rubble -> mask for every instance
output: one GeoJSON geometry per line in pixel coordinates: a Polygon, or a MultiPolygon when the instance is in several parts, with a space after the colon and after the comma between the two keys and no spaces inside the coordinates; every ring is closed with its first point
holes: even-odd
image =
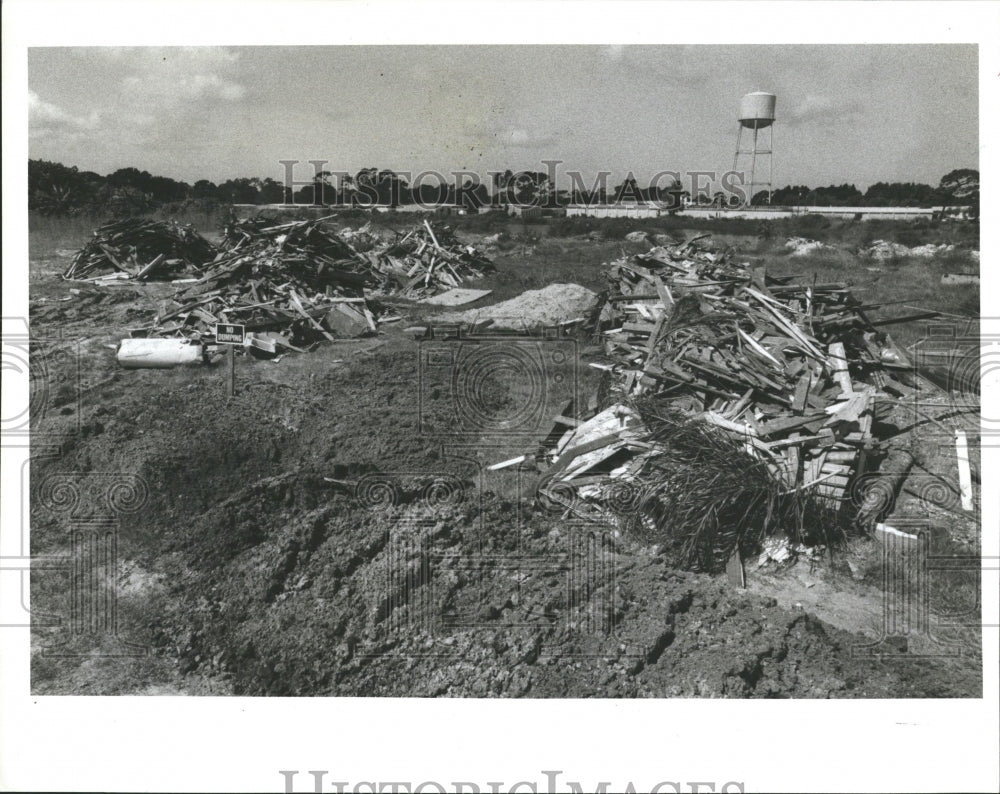
{"type": "Polygon", "coordinates": [[[178,290],[172,301],[177,306],[160,314],[151,327],[134,330],[137,336],[178,336],[212,343],[215,324],[240,323],[252,334],[248,346],[265,355],[276,355],[282,350],[300,351],[318,341],[376,333],[378,323],[402,319],[385,309],[381,299],[390,296],[414,300],[442,293],[495,268],[476,248],[459,243],[447,228],[425,224],[388,242],[364,232],[365,241],[378,240],[373,248],[363,252],[353,245],[362,235],[341,236],[324,227],[325,218],[276,224],[262,217],[234,221],[225,227],[223,248],[202,271],[200,277],[178,290]]]}
{"type": "Polygon", "coordinates": [[[817,251],[827,248],[825,244],[819,241],[796,237],[786,240],[785,246],[790,252],[790,256],[796,257],[809,255],[817,251]]]}
{"type": "Polygon", "coordinates": [[[798,543],[812,525],[833,533],[833,520],[851,500],[847,489],[879,446],[872,425],[879,411],[914,390],[907,382],[913,367],[881,326],[908,319],[871,320],[868,312],[878,307],[855,300],[844,283],[798,283],[736,261],[702,243],[703,234],[681,245],[658,247],[609,265],[610,289],[596,328],[606,359],[590,365],[605,371],[600,411],[573,427],[567,421],[546,453],[550,465],[539,493],[571,512],[615,518],[638,530],[672,534],[687,565],[701,569],[721,569],[734,550],[749,554],[763,538],[780,528],[798,543]]]}
{"type": "Polygon", "coordinates": [[[423,224],[395,241],[368,254],[374,268],[394,284],[393,294],[416,300],[459,286],[469,280],[477,279],[496,271],[492,261],[480,253],[475,246],[462,244],[448,227],[441,226],[436,230],[425,220],[423,224]]]}
{"type": "Polygon", "coordinates": [[[183,226],[175,222],[154,221],[140,218],[131,218],[104,225],[94,231],[93,237],[74,257],[63,277],[68,280],[161,280],[187,272],[199,273],[202,265],[211,261],[216,254],[216,248],[189,225],[183,226]]]}
{"type": "Polygon", "coordinates": [[[939,255],[949,253],[955,249],[955,245],[945,244],[936,245],[928,244],[911,248],[904,245],[883,240],[877,240],[861,250],[861,255],[877,261],[882,261],[895,258],[911,257],[922,258],[932,258],[939,255]]]}

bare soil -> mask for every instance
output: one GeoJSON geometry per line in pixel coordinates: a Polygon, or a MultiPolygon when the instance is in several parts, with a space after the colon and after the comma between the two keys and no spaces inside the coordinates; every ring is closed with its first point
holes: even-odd
{"type": "MultiPolygon", "coordinates": [[[[71,284],[59,280],[66,253],[32,260],[31,325],[47,363],[46,398],[35,427],[60,443],[32,450],[32,554],[72,555],[72,536],[87,516],[56,509],[45,484],[62,475],[83,488],[125,477],[146,492],[117,523],[117,561],[107,575],[117,599],[117,634],[68,631],[71,592],[65,572],[37,570],[31,579],[34,614],[63,617],[61,628],[35,621],[32,679],[35,693],[583,697],[979,697],[982,689],[977,635],[963,636],[960,653],[938,656],[909,653],[897,641],[874,655],[863,650],[880,639],[882,602],[875,541],[781,568],[747,565],[749,588],[739,590],[720,577],[674,570],[656,546],[606,527],[579,525],[533,503],[534,471],[489,472],[484,467],[530,450],[540,440],[496,433],[489,415],[507,416],[525,399],[524,384],[501,368],[487,376],[476,396],[484,425],[457,439],[441,434],[456,429],[456,406],[447,389],[428,389],[421,379],[421,345],[401,330],[426,319],[419,308],[374,338],[325,344],[309,355],[286,355],[278,362],[237,357],[237,397],[227,398],[224,366],[123,371],[114,363],[114,343],[152,315],[171,292],[169,285],[105,288],[70,297],[71,284]]],[[[584,339],[561,375],[573,372],[584,395],[597,387],[584,339]]],[[[534,287],[530,254],[522,259],[524,281],[534,287]]],[[[928,466],[952,471],[943,451],[928,466]]],[[[582,244],[562,240],[568,261],[582,244]]]]}

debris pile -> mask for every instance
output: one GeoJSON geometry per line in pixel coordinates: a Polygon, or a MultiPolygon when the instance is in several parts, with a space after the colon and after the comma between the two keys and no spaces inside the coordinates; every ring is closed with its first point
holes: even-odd
{"type": "Polygon", "coordinates": [[[467,280],[480,278],[495,271],[492,261],[480,253],[474,246],[461,243],[447,227],[439,227],[436,232],[426,220],[423,225],[409,232],[394,242],[367,253],[374,268],[393,284],[391,292],[410,299],[424,298],[461,285],[467,280]]]}
{"type": "Polygon", "coordinates": [[[223,249],[198,281],[179,290],[172,299],[179,306],[157,317],[153,328],[146,329],[149,335],[186,337],[212,341],[215,325],[222,323],[242,324],[251,335],[250,346],[268,354],[277,354],[281,349],[298,351],[320,339],[334,340],[337,336],[356,336],[376,330],[375,320],[365,296],[365,290],[378,288],[383,283],[367,261],[339,236],[323,228],[321,220],[275,224],[259,217],[233,222],[225,227],[223,249]]]}
{"type": "Polygon", "coordinates": [[[897,258],[912,257],[926,259],[949,253],[955,250],[955,245],[941,243],[940,245],[928,244],[911,248],[903,244],[882,240],[877,240],[861,250],[861,255],[877,261],[883,261],[897,258]]]}
{"type": "Polygon", "coordinates": [[[549,452],[550,464],[539,492],[569,510],[618,516],[635,525],[670,533],[680,542],[685,563],[698,568],[716,568],[731,552],[781,527],[793,536],[805,534],[809,511],[836,514],[849,498],[847,489],[877,445],[872,428],[880,399],[889,403],[914,391],[904,383],[913,366],[879,326],[904,320],[872,321],[867,312],[877,307],[856,301],[843,283],[793,283],[791,278],[776,278],[699,243],[704,235],[679,246],[663,246],[613,263],[609,270],[610,289],[597,325],[608,363],[590,364],[605,371],[603,409],[582,423],[566,419],[567,428],[549,452]]]}
{"type": "Polygon", "coordinates": [[[216,253],[216,248],[189,225],[181,225],[173,221],[155,221],[139,218],[131,218],[106,224],[95,230],[93,237],[76,255],[63,277],[68,280],[112,281],[117,280],[163,280],[188,271],[198,272],[201,265],[212,260],[216,253]]]}
{"type": "Polygon", "coordinates": [[[792,237],[786,241],[785,246],[789,251],[791,256],[806,256],[824,249],[828,247],[822,242],[799,237],[792,237]]]}
{"type": "Polygon", "coordinates": [[[180,336],[211,342],[216,323],[239,323],[253,334],[249,345],[266,354],[276,354],[282,349],[297,351],[323,339],[360,336],[377,331],[377,321],[390,322],[402,318],[384,312],[379,299],[388,296],[412,298],[434,295],[493,269],[492,263],[471,246],[460,245],[446,228],[433,229],[429,223],[390,242],[381,242],[367,251],[361,251],[345,238],[324,227],[322,219],[275,224],[259,217],[231,222],[225,227],[223,247],[197,280],[179,290],[173,299],[177,307],[158,316],[152,327],[137,330],[143,336],[180,336]]]}

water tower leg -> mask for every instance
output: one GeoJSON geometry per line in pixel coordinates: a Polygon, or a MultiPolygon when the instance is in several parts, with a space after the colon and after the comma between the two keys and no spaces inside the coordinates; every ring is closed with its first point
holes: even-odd
{"type": "Polygon", "coordinates": [[[749,204],[752,206],[754,194],[755,171],[757,151],[758,130],[755,125],[753,132],[753,140],[751,160],[751,170],[750,189],[749,204]]]}
{"type": "Polygon", "coordinates": [[[774,149],[773,144],[773,124],[769,129],[769,159],[768,157],[769,165],[768,192],[768,205],[770,205],[772,200],[773,180],[773,153],[774,149]]]}
{"type": "Polygon", "coordinates": [[[737,141],[733,164],[733,171],[735,172],[738,167],[739,156],[741,152],[742,125],[739,125],[738,128],[737,141]]]}

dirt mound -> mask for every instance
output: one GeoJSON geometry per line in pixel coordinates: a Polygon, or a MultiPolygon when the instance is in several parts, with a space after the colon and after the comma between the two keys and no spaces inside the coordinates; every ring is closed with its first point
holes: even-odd
{"type": "Polygon", "coordinates": [[[467,323],[471,324],[492,320],[492,327],[519,329],[554,325],[587,316],[593,308],[597,295],[590,290],[577,284],[567,283],[558,283],[536,290],[529,290],[512,299],[483,308],[440,314],[430,318],[434,321],[450,323],[467,323]]]}
{"type": "MultiPolygon", "coordinates": [[[[123,329],[151,315],[168,295],[157,286],[71,294],[57,277],[65,262],[32,272],[60,289],[33,287],[32,331],[45,339],[48,401],[32,432],[60,438],[60,442],[34,448],[31,469],[31,552],[52,557],[73,557],[76,516],[52,509],[68,503],[53,496],[78,491],[100,509],[109,483],[141,483],[144,496],[117,526],[117,636],[151,649],[142,659],[96,653],[114,640],[81,633],[61,648],[80,655],[49,656],[41,648],[64,630],[53,623],[35,626],[31,689],[45,694],[210,694],[600,697],[648,696],[815,697],[981,696],[976,659],[947,663],[925,658],[880,660],[854,656],[853,647],[878,639],[837,629],[772,596],[737,590],[716,577],[672,570],[659,548],[609,526],[577,521],[537,499],[536,471],[487,471],[487,465],[525,453],[524,441],[470,438],[450,448],[426,427],[453,430],[457,407],[447,378],[427,389],[421,380],[421,345],[399,331],[368,342],[328,342],[308,356],[286,356],[279,365],[249,358],[237,361],[237,397],[225,397],[225,368],[208,366],[179,370],[120,370],[106,344],[120,338],[123,329]]],[[[66,572],[39,568],[31,576],[32,614],[65,618],[72,613],[66,572]]],[[[504,367],[475,382],[475,419],[487,426],[517,403],[519,382],[502,382],[504,367]]],[[[543,290],[566,315],[567,287],[592,302],[594,293],[566,284],[543,290]]],[[[581,380],[598,372],[581,364],[581,380]]]]}
{"type": "MultiPolygon", "coordinates": [[[[411,396],[419,362],[415,343],[400,337],[369,355],[351,357],[348,344],[288,362],[279,381],[272,363],[248,361],[239,374],[238,411],[219,397],[218,373],[136,372],[89,393],[79,434],[55,457],[42,457],[32,465],[32,484],[41,487],[50,475],[116,472],[138,476],[148,487],[148,502],[121,527],[118,552],[122,565],[120,635],[153,648],[151,661],[116,667],[113,659],[94,669],[105,692],[181,691],[284,695],[623,697],[639,696],[828,697],[958,694],[974,690],[977,682],[942,675],[931,662],[902,665],[851,656],[851,648],[871,640],[834,629],[799,610],[780,608],[774,600],[731,588],[718,578],[671,570],[657,550],[602,526],[578,525],[532,499],[533,487],[503,473],[484,473],[474,460],[452,453],[415,431],[422,410],[445,422],[447,405],[422,406],[411,396]]],[[[78,661],[40,657],[33,667],[35,690],[53,693],[89,687],[78,661]]],[[[66,520],[38,515],[32,526],[33,551],[58,552],[71,537],[66,520]]],[[[58,614],[59,587],[42,573],[33,578],[33,604],[58,614]]],[[[502,448],[484,451],[491,460],[511,454],[502,448]]]]}

